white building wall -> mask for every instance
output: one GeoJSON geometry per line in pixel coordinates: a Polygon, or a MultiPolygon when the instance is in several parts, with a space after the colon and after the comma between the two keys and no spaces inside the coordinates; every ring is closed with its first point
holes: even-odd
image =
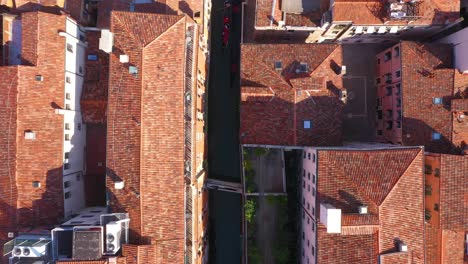
{"type": "Polygon", "coordinates": [[[66,54],[65,63],[64,112],[64,135],[63,154],[64,164],[63,168],[64,200],[64,205],[65,217],[69,217],[83,209],[85,205],[84,178],[83,180],[85,164],[84,154],[86,141],[86,127],[82,122],[82,117],[80,105],[80,100],[84,79],[86,44],[80,38],[84,34],[73,20],[67,18],[66,27],[66,33],[61,35],[66,38],[65,52],[66,54]]]}
{"type": "Polygon", "coordinates": [[[468,28],[466,28],[439,40],[440,43],[453,44],[454,46],[454,58],[455,66],[460,72],[468,73],[468,28]]]}
{"type": "Polygon", "coordinates": [[[317,226],[316,221],[316,199],[317,193],[316,189],[317,177],[317,154],[316,149],[310,148],[305,148],[303,152],[303,166],[301,186],[302,190],[302,224],[302,232],[301,234],[302,238],[301,247],[302,254],[301,263],[306,264],[316,264],[316,230],[317,226]]]}

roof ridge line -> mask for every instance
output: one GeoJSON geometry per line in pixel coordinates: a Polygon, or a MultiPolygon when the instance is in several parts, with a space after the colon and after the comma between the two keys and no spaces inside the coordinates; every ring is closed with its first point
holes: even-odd
{"type": "Polygon", "coordinates": [[[340,47],[342,46],[338,44],[333,44],[336,45],[335,49],[332,50],[318,65],[313,69],[309,75],[309,77],[311,77],[313,72],[323,64],[336,50],[340,47]]]}
{"type": "Polygon", "coordinates": [[[423,148],[421,148],[412,159],[413,160],[409,163],[407,167],[399,177],[397,181],[393,184],[391,189],[390,190],[380,203],[381,204],[378,204],[379,207],[384,203],[386,199],[394,189],[394,188],[398,183],[401,179],[404,174],[405,176],[405,174],[413,164],[414,163],[417,156],[418,156],[422,151],[424,156],[423,148]]]}
{"type": "Polygon", "coordinates": [[[175,22],[171,26],[170,25],[167,29],[154,39],[146,44],[147,45],[143,45],[143,48],[145,48],[149,46],[151,44],[158,40],[161,36],[165,35],[165,34],[179,23],[184,19],[186,19],[186,16],[181,16],[181,18],[175,22]]]}
{"type": "MultiPolygon", "coordinates": [[[[268,71],[272,73],[280,79],[282,80],[280,81],[288,86],[288,87],[293,88],[294,88],[289,82],[285,80],[281,74],[276,71],[269,68],[267,64],[263,61],[258,62],[263,65],[268,71]]],[[[270,85],[269,87],[271,87],[270,85]]]]}
{"type": "MultiPolygon", "coordinates": [[[[136,42],[134,43],[141,43],[128,28],[126,23],[123,23],[119,18],[119,16],[113,16],[118,23],[124,28],[126,33],[136,42]]],[[[126,12],[117,11],[117,12],[124,13],[126,12]]],[[[111,28],[113,28],[112,26],[111,24],[111,28]]],[[[112,18],[111,21],[109,22],[112,22],[112,18]]],[[[114,12],[113,10],[112,12],[114,12]]]]}

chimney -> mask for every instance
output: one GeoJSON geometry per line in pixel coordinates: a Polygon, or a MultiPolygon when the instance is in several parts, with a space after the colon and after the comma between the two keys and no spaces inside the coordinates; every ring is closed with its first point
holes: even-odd
{"type": "Polygon", "coordinates": [[[408,251],[408,247],[405,243],[401,242],[399,242],[398,245],[398,251],[401,252],[406,252],[408,251]]]}
{"type": "Polygon", "coordinates": [[[327,204],[320,204],[320,222],[326,226],[327,228],[327,233],[341,233],[341,209],[337,209],[332,206],[333,205],[327,204]]]}
{"type": "Polygon", "coordinates": [[[368,207],[366,206],[359,206],[358,209],[359,214],[367,214],[368,212],[368,207]]]}

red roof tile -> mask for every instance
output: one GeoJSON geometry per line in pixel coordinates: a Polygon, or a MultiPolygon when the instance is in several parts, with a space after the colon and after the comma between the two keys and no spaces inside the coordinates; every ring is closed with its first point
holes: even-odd
{"type": "Polygon", "coordinates": [[[0,138],[3,149],[10,151],[2,155],[1,172],[1,177],[8,188],[0,203],[7,208],[0,217],[9,217],[9,220],[1,219],[1,225],[14,231],[15,227],[10,225],[24,226],[54,223],[63,216],[62,158],[63,130],[63,116],[55,114],[51,102],[63,107],[64,95],[64,39],[56,33],[65,28],[65,16],[51,14],[39,12],[31,12],[20,15],[23,26],[22,52],[23,62],[29,65],[37,64],[37,66],[0,67],[6,82],[2,82],[2,98],[6,98],[3,104],[8,109],[1,115],[8,127],[3,128],[5,137],[0,138]],[[24,133],[27,129],[36,132],[36,140],[30,141],[24,139],[24,133]],[[40,181],[43,188],[32,188],[32,181],[40,181]],[[34,79],[37,74],[43,75],[43,81],[39,83],[34,79]],[[42,38],[38,41],[37,35],[40,30],[42,38]]]}
{"type": "Polygon", "coordinates": [[[241,82],[241,126],[240,130],[242,143],[249,144],[298,145],[341,145],[341,115],[342,103],[338,99],[336,95],[326,88],[325,82],[337,76],[324,62],[333,56],[339,64],[341,60],[341,46],[327,44],[305,45],[300,44],[292,45],[242,45],[241,82]],[[307,63],[309,73],[295,73],[301,63],[307,63]],[[277,60],[281,62],[283,68],[279,72],[275,70],[274,65],[277,60]],[[304,129],[303,122],[307,120],[311,121],[311,129],[304,129]]]}
{"type": "Polygon", "coordinates": [[[331,234],[327,233],[326,228],[321,224],[319,224],[317,230],[317,263],[324,264],[339,264],[362,263],[376,263],[378,252],[378,237],[377,233],[368,235],[353,235],[331,234]]]}
{"type": "Polygon", "coordinates": [[[444,230],[442,232],[442,244],[441,263],[460,264],[464,263],[465,242],[464,244],[465,238],[465,230],[462,231],[444,230]]]}
{"type": "Polygon", "coordinates": [[[464,98],[466,99],[455,99],[451,101],[451,110],[453,111],[457,111],[468,112],[468,98],[464,98]]]}
{"type": "MultiPolygon", "coordinates": [[[[325,263],[361,263],[376,263],[376,255],[398,251],[394,242],[398,240],[407,244],[413,256],[413,263],[424,263],[424,228],[423,161],[423,150],[419,147],[413,148],[377,150],[344,150],[318,149],[318,170],[317,174],[318,184],[318,203],[328,203],[342,211],[342,224],[345,232],[341,234],[329,234],[319,228],[318,237],[318,263],[325,263]],[[378,225],[377,229],[354,230],[353,239],[361,239],[368,242],[356,243],[349,243],[352,239],[348,240],[348,226],[361,225],[378,225]],[[367,205],[369,214],[362,218],[355,215],[361,205],[367,205]],[[362,252],[357,255],[351,252],[362,252]],[[369,236],[368,232],[375,232],[369,236]]],[[[394,263],[406,263],[396,259],[394,263]]]]}
{"type": "Polygon", "coordinates": [[[97,61],[90,60],[86,60],[86,65],[85,78],[83,86],[83,90],[81,100],[81,104],[83,120],[85,123],[100,124],[104,124],[106,121],[107,97],[108,92],[109,58],[108,54],[99,49],[99,44],[100,32],[88,31],[86,35],[87,41],[88,42],[87,55],[97,55],[97,61]]]}
{"type": "Polygon", "coordinates": [[[404,264],[411,263],[411,255],[406,252],[395,252],[393,253],[389,253],[380,255],[380,262],[377,263],[384,264],[404,264]]]}
{"type": "Polygon", "coordinates": [[[346,214],[342,215],[342,226],[353,226],[372,225],[377,225],[379,224],[379,220],[377,215],[367,214],[359,214],[355,213],[357,214],[346,214]]]}
{"type": "Polygon", "coordinates": [[[114,34],[114,53],[110,55],[109,97],[108,116],[108,143],[107,154],[108,180],[107,185],[111,193],[111,207],[115,210],[129,212],[131,220],[130,225],[132,243],[144,242],[154,244],[156,263],[182,263],[184,258],[185,233],[184,222],[185,217],[184,210],[184,88],[185,35],[188,19],[181,16],[175,16],[122,12],[113,12],[111,18],[111,30],[114,34]],[[124,190],[114,190],[113,182],[119,179],[126,181],[124,190]],[[119,57],[122,53],[130,57],[129,65],[120,63],[119,57]],[[128,65],[136,66],[139,73],[135,76],[128,73],[128,65]],[[147,25],[135,29],[130,25],[147,25]]]}
{"type": "Polygon", "coordinates": [[[402,42],[402,52],[401,56],[402,62],[402,113],[402,140],[404,145],[424,145],[427,151],[443,153],[449,153],[453,151],[452,142],[452,114],[450,110],[450,100],[453,94],[454,76],[455,71],[452,67],[452,50],[450,46],[446,45],[423,45],[413,42],[402,42]],[[433,97],[443,98],[444,102],[442,105],[433,105],[433,97]],[[441,139],[436,141],[432,139],[432,132],[437,132],[441,134],[441,139]]]}
{"type": "MultiPolygon", "coordinates": [[[[333,7],[333,21],[337,22],[342,21],[351,21],[357,25],[375,25],[387,23],[385,25],[407,25],[408,21],[406,20],[389,20],[389,16],[386,10],[386,1],[372,0],[335,0],[333,7]],[[353,10],[353,12],[349,12],[349,10],[353,10]]],[[[427,1],[421,1],[417,9],[419,18],[413,20],[413,25],[444,25],[446,21],[453,22],[460,17],[460,0],[431,0],[427,1]]]]}
{"type": "Polygon", "coordinates": [[[468,211],[464,201],[468,188],[468,184],[467,180],[468,174],[468,156],[448,155],[441,155],[441,165],[440,188],[440,224],[442,229],[461,230],[468,230],[468,211]]]}

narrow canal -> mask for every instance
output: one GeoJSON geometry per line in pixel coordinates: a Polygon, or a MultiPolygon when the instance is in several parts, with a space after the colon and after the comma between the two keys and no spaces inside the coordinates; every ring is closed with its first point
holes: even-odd
{"type": "MultiPolygon", "coordinates": [[[[240,98],[239,75],[240,36],[241,26],[241,12],[233,12],[229,48],[222,48],[222,35],[224,11],[224,0],[213,0],[212,4],[211,33],[211,51],[210,72],[208,94],[208,149],[209,177],[215,179],[234,182],[240,182],[240,156],[238,132],[239,128],[239,102],[240,98]]],[[[210,263],[221,264],[241,264],[242,247],[241,226],[241,214],[242,202],[240,194],[210,190],[210,263]]]]}

